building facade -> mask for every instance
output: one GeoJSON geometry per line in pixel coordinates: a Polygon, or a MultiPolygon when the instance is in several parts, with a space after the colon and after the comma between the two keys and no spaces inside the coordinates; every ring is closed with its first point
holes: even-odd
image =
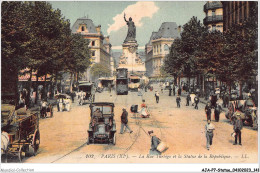
{"type": "Polygon", "coordinates": [[[249,19],[253,14],[252,14],[254,11],[258,2],[256,1],[222,1],[223,7],[223,11],[224,27],[224,31],[228,30],[233,24],[241,24],[245,21],[249,19]]]}
{"type": "Polygon", "coordinates": [[[146,73],[148,77],[160,77],[161,75],[161,68],[163,64],[165,56],[169,54],[169,50],[174,40],[175,39],[180,37],[181,28],[179,25],[179,28],[175,22],[163,22],[158,32],[153,32],[148,43],[145,46],[146,59],[145,63],[146,69],[146,73]]]}
{"type": "Polygon", "coordinates": [[[109,40],[109,36],[105,37],[102,32],[101,29],[101,25],[95,26],[92,20],[85,17],[82,18],[78,18],[72,27],[72,33],[75,34],[80,33],[84,38],[89,40],[89,46],[91,54],[91,65],[88,69],[84,75],[83,80],[94,81],[98,78],[95,76],[91,76],[90,71],[91,68],[94,64],[99,63],[105,66],[111,70],[111,47],[112,47],[109,40]]]}
{"type": "Polygon", "coordinates": [[[204,25],[209,27],[209,30],[213,31],[220,30],[218,31],[223,32],[223,7],[221,2],[219,1],[208,1],[204,6],[204,11],[206,16],[203,21],[204,25]]]}

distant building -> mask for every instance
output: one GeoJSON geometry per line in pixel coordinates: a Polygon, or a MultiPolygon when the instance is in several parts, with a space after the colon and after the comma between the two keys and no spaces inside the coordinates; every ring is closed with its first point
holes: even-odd
{"type": "Polygon", "coordinates": [[[209,30],[213,31],[218,30],[221,32],[223,32],[223,7],[221,2],[219,1],[208,1],[204,6],[204,11],[206,15],[206,16],[203,21],[203,23],[204,25],[209,27],[209,30]]]}
{"type": "Polygon", "coordinates": [[[81,18],[78,18],[72,27],[72,33],[74,34],[79,33],[84,36],[84,38],[89,40],[90,41],[89,45],[91,53],[91,67],[87,70],[84,81],[85,80],[94,81],[98,78],[95,76],[91,76],[90,72],[90,68],[91,68],[93,64],[98,63],[102,64],[106,66],[110,69],[112,68],[111,65],[111,47],[112,47],[109,40],[109,36],[105,37],[102,32],[101,29],[101,25],[95,26],[92,20],[85,17],[81,18]]]}
{"type": "Polygon", "coordinates": [[[148,77],[160,77],[161,75],[161,68],[163,64],[164,59],[167,54],[169,54],[169,49],[171,46],[174,40],[175,39],[180,37],[181,28],[179,25],[179,28],[175,22],[163,22],[158,32],[153,32],[148,43],[145,46],[146,59],[145,63],[146,69],[146,73],[148,77]]]}
{"type": "Polygon", "coordinates": [[[252,15],[253,10],[252,9],[256,7],[257,1],[222,1],[223,6],[223,10],[224,28],[224,32],[228,30],[233,24],[241,24],[245,21],[249,19],[252,15]]]}
{"type": "Polygon", "coordinates": [[[153,51],[152,40],[156,38],[155,37],[157,33],[158,32],[152,32],[152,34],[149,41],[145,46],[145,50],[146,58],[145,62],[146,72],[146,76],[150,76],[148,77],[152,76],[153,72],[153,51]]]}

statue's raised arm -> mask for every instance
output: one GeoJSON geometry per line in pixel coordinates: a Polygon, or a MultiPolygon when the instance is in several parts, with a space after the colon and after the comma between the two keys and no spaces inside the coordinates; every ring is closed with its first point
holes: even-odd
{"type": "Polygon", "coordinates": [[[124,12],[124,19],[127,23],[128,22],[125,17],[126,16],[124,12]]]}

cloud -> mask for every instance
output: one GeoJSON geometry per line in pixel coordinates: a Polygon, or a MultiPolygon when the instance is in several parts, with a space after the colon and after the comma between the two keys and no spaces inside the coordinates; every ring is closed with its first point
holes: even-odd
{"type": "Polygon", "coordinates": [[[124,12],[126,15],[127,21],[131,16],[136,26],[137,27],[143,26],[141,25],[144,24],[140,21],[145,17],[152,18],[153,14],[155,14],[159,9],[155,4],[154,2],[149,2],[143,1],[145,2],[137,2],[136,4],[130,5],[125,8],[121,14],[117,14],[114,18],[113,16],[114,23],[108,27],[107,32],[109,34],[113,31],[117,31],[123,27],[126,26],[126,22],[124,20],[124,12]]]}

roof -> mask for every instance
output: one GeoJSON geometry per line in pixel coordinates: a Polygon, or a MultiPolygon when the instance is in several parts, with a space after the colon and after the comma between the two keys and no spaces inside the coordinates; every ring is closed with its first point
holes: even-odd
{"type": "Polygon", "coordinates": [[[82,23],[86,24],[87,29],[89,32],[90,33],[97,33],[96,28],[96,27],[91,19],[85,18],[87,17],[81,17],[83,18],[78,18],[74,24],[73,25],[71,29],[72,31],[72,33],[76,33],[79,28],[79,27],[82,23]]]}
{"type": "Polygon", "coordinates": [[[114,103],[110,102],[95,102],[91,104],[90,103],[90,107],[92,107],[96,105],[109,105],[114,107],[114,103]]]}
{"type": "Polygon", "coordinates": [[[81,83],[77,86],[89,86],[93,85],[93,83],[81,83]]]}
{"type": "MultiPolygon", "coordinates": [[[[154,39],[165,38],[175,38],[173,39],[180,37],[180,34],[178,30],[178,26],[177,26],[176,22],[166,22],[162,23],[162,24],[159,30],[155,36],[154,35],[154,39]]],[[[153,37],[153,34],[152,35],[153,37]]]]}
{"type": "Polygon", "coordinates": [[[152,34],[148,43],[146,44],[148,45],[152,45],[152,40],[154,40],[156,35],[157,35],[157,32],[152,32],[152,34]]]}

